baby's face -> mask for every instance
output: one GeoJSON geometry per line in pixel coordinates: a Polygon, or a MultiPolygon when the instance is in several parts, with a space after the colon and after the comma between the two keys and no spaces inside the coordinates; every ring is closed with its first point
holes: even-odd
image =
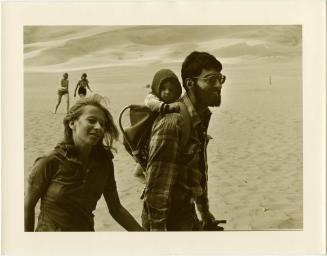
{"type": "Polygon", "coordinates": [[[163,102],[167,103],[171,103],[177,100],[178,97],[177,94],[178,93],[176,87],[177,86],[173,81],[167,80],[162,83],[160,87],[160,98],[163,102]]]}

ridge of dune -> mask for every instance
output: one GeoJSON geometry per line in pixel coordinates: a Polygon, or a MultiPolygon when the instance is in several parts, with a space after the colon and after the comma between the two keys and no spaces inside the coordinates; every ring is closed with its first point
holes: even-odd
{"type": "Polygon", "coordinates": [[[26,72],[36,71],[45,72],[63,71],[68,69],[73,70],[90,69],[115,66],[148,65],[155,63],[177,63],[182,61],[186,54],[192,51],[205,49],[230,64],[248,62],[247,66],[252,64],[247,61],[252,60],[265,63],[270,60],[289,61],[293,58],[301,58],[301,32],[297,26],[270,26],[268,31],[267,26],[131,26],[121,26],[77,27],[71,26],[67,28],[58,26],[43,34],[47,27],[37,28],[33,32],[33,27],[27,27],[26,35],[30,34],[34,36],[27,36],[24,48],[24,63],[26,72]]]}

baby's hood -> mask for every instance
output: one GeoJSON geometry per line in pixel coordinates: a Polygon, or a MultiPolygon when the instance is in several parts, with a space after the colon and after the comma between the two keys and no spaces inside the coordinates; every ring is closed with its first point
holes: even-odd
{"type": "Polygon", "coordinates": [[[178,78],[173,71],[172,71],[168,69],[162,69],[157,72],[156,73],[154,76],[151,87],[153,93],[158,97],[160,97],[160,87],[163,81],[169,78],[172,79],[176,80],[176,83],[175,83],[178,94],[178,97],[176,98],[179,98],[182,92],[182,88],[178,78]]]}

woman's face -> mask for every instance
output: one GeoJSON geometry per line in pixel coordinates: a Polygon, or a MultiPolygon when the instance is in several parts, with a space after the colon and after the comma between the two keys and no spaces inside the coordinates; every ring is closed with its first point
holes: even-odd
{"type": "Polygon", "coordinates": [[[83,107],[83,111],[77,120],[71,121],[69,125],[72,130],[73,136],[74,144],[81,148],[86,147],[91,147],[97,144],[103,138],[104,134],[104,130],[106,119],[104,112],[100,108],[90,105],[86,105],[88,106],[83,107]]]}

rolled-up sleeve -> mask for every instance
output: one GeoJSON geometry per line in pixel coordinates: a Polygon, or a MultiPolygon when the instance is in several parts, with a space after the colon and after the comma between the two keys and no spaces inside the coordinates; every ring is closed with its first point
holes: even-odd
{"type": "Polygon", "coordinates": [[[36,159],[36,160],[33,166],[30,171],[28,179],[29,189],[36,191],[40,194],[44,194],[45,193],[54,174],[57,170],[57,166],[56,162],[52,159],[48,157],[43,157],[36,159]]]}
{"type": "Polygon", "coordinates": [[[152,110],[150,111],[157,112],[162,108],[162,105],[164,105],[164,102],[161,102],[157,96],[151,93],[148,93],[144,101],[145,106],[146,106],[152,110]]]}
{"type": "Polygon", "coordinates": [[[175,182],[179,168],[178,161],[182,135],[183,120],[180,114],[172,113],[163,116],[155,123],[152,130],[150,143],[149,146],[149,158],[147,168],[147,183],[145,195],[145,201],[147,206],[148,218],[151,230],[155,231],[166,230],[166,223],[170,201],[171,195],[171,190],[175,182]]]}

